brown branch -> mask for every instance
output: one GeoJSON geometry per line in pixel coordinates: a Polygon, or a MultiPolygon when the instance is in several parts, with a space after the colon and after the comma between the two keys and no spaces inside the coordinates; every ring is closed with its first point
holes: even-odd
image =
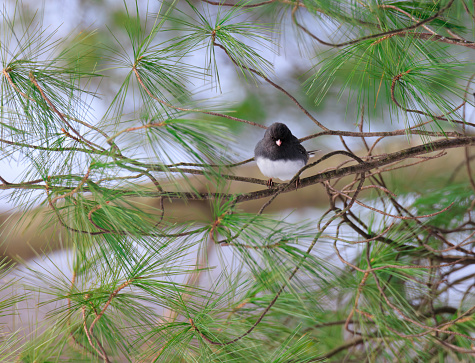
{"type": "MultiPolygon", "coordinates": [[[[79,230],[72,227],[66,224],[57,208],[55,206],[50,197],[50,187],[47,181],[45,185],[45,190],[47,195],[48,203],[55,213],[61,225],[68,230],[76,233],[87,234],[91,236],[96,236],[111,233],[121,235],[127,235],[130,233],[126,230],[112,231],[108,230],[98,226],[90,218],[91,223],[96,227],[100,229],[100,231],[92,232],[83,230],[79,230]]],[[[165,234],[158,232],[141,232],[142,236],[169,237],[178,237],[190,235],[196,233],[203,231],[207,227],[203,227],[192,231],[179,233],[165,234]]],[[[163,195],[159,195],[162,212],[159,221],[155,224],[155,228],[163,219],[164,214],[163,201],[163,195]]],[[[67,195],[73,194],[77,188],[70,191],[67,195]]],[[[92,212],[87,216],[92,217],[92,212]]],[[[157,193],[161,193],[160,189],[157,193]]],[[[66,187],[61,189],[67,189],[66,187]]]]}
{"type": "Polygon", "coordinates": [[[344,343],[339,346],[322,355],[317,358],[311,360],[308,362],[317,361],[321,361],[321,360],[330,358],[335,355],[347,349],[363,343],[365,342],[365,339],[370,339],[370,337],[356,337],[344,342],[344,343]]]}
{"type": "MultiPolygon", "coordinates": [[[[70,116],[61,112],[59,116],[70,119],[83,125],[95,131],[103,136],[107,141],[108,135],[104,131],[86,122],[70,116]]],[[[37,101],[31,98],[26,94],[19,89],[17,85],[13,81],[9,73],[12,70],[9,68],[7,68],[2,71],[7,80],[12,87],[21,95],[25,98],[36,103],[37,101]]],[[[112,142],[107,142],[117,151],[120,155],[120,151],[116,144],[112,142]]],[[[85,149],[84,152],[91,152],[91,150],[85,149]]]]}
{"type": "Polygon", "coordinates": [[[419,39],[436,41],[448,44],[461,46],[473,49],[475,49],[475,42],[470,41],[463,39],[447,37],[439,35],[435,35],[430,33],[410,32],[404,32],[395,35],[403,37],[409,35],[419,39]]]}
{"type": "Polygon", "coordinates": [[[252,8],[259,7],[261,6],[270,4],[282,0],[272,0],[264,1],[259,3],[253,4],[239,5],[241,4],[232,4],[224,2],[217,2],[209,0],[200,0],[211,5],[220,6],[231,7],[248,8],[252,8]]]}
{"type": "Polygon", "coordinates": [[[118,132],[114,135],[108,138],[108,142],[111,142],[120,135],[124,133],[138,130],[151,128],[154,127],[159,127],[166,126],[166,122],[161,122],[157,123],[150,123],[140,126],[134,127],[130,127],[126,129],[122,130],[118,132]]]}
{"type": "Polygon", "coordinates": [[[422,130],[415,130],[411,129],[422,125],[416,125],[408,129],[403,129],[391,131],[369,132],[364,132],[342,131],[332,130],[324,131],[317,133],[309,135],[305,137],[299,139],[300,142],[306,141],[312,139],[322,136],[330,135],[333,136],[356,137],[382,137],[397,136],[418,135],[434,137],[459,137],[465,135],[456,131],[450,132],[450,131],[442,133],[443,132],[434,132],[422,130]]]}
{"type": "Polygon", "coordinates": [[[215,231],[221,223],[223,219],[223,218],[227,212],[225,212],[220,216],[213,222],[209,232],[209,237],[212,242],[216,243],[214,236],[215,231]]]}
{"type": "MultiPolygon", "coordinates": [[[[107,229],[101,227],[95,223],[92,219],[92,214],[96,211],[102,208],[102,205],[98,204],[98,205],[91,209],[87,216],[90,223],[95,227],[100,230],[107,233],[113,233],[113,232],[107,229]]],[[[105,202],[108,203],[109,203],[109,201],[105,202]]]]}
{"type": "Polygon", "coordinates": [[[442,151],[442,152],[436,155],[429,157],[414,157],[416,158],[420,158],[423,160],[419,160],[411,163],[406,163],[402,165],[395,166],[391,166],[391,165],[403,163],[406,160],[402,160],[395,163],[391,164],[384,168],[380,168],[375,171],[368,174],[368,176],[372,177],[378,175],[381,177],[381,174],[384,173],[395,170],[405,168],[419,164],[423,163],[424,162],[438,158],[439,158],[446,155],[446,151],[442,151]]]}
{"type": "MultiPolygon", "coordinates": [[[[434,216],[442,213],[446,211],[452,207],[455,203],[456,202],[452,202],[450,205],[443,209],[439,211],[430,214],[418,216],[407,216],[393,215],[391,214],[378,209],[367,205],[357,200],[354,202],[363,207],[388,217],[405,220],[409,220],[426,218],[434,216]]],[[[352,198],[345,193],[344,193],[333,188],[332,188],[336,194],[343,196],[349,199],[351,199],[352,198]]]]}
{"type": "MultiPolygon", "coordinates": [[[[388,9],[388,8],[391,9],[395,10],[411,18],[413,21],[420,22],[420,20],[418,20],[413,16],[409,13],[393,5],[378,5],[379,8],[388,9]]],[[[433,35],[438,35],[428,27],[426,25],[422,24],[421,26],[428,31],[433,35]]]]}
{"type": "Polygon", "coordinates": [[[217,43],[216,44],[213,39],[213,45],[222,49],[234,64],[239,68],[245,69],[252,73],[256,74],[274,87],[283,93],[294,102],[301,111],[308,117],[318,126],[323,130],[330,131],[329,129],[319,122],[316,118],[311,115],[309,111],[304,108],[297,100],[297,99],[288,92],[283,88],[275,83],[260,72],[254,69],[244,65],[239,65],[236,61],[230,54],[225,47],[217,43]]]}
{"type": "Polygon", "coordinates": [[[30,71],[29,76],[30,79],[32,83],[33,83],[40,93],[42,97],[53,111],[57,114],[60,118],[78,137],[80,139],[85,143],[91,147],[93,149],[97,148],[104,151],[104,148],[86,139],[74,128],[72,126],[65,118],[62,113],[58,111],[58,110],[48,97],[46,95],[43,90],[39,85],[32,71],[30,71]]]}
{"type": "Polygon", "coordinates": [[[465,349],[444,341],[440,339],[435,338],[435,341],[446,347],[459,353],[473,355],[475,355],[475,350],[471,349],[465,349]]]}
{"type": "MultiPolygon", "coordinates": [[[[431,143],[416,146],[391,153],[364,163],[319,173],[306,178],[300,179],[299,189],[323,182],[332,179],[364,172],[408,158],[441,150],[467,146],[475,145],[475,136],[468,136],[454,139],[444,139],[435,141],[431,143]]],[[[237,195],[224,193],[209,193],[181,192],[163,191],[162,193],[152,192],[141,192],[138,194],[133,190],[120,190],[121,193],[130,196],[139,196],[158,197],[163,196],[172,199],[201,200],[208,200],[216,198],[227,199],[231,199],[236,198],[237,203],[269,197],[273,195],[277,189],[285,188],[285,192],[290,192],[296,189],[295,185],[280,184],[276,187],[237,195]]],[[[13,189],[32,189],[45,190],[47,185],[27,185],[20,183],[12,183],[9,185],[0,184],[0,190],[13,189]]],[[[334,153],[341,153],[341,151],[329,153],[315,162],[308,164],[301,172],[316,165],[334,155],[334,153]]],[[[65,187],[61,187],[62,190],[72,190],[72,188],[65,187]]],[[[87,187],[82,190],[88,191],[87,187]]]]}
{"type": "MultiPolygon", "coordinates": [[[[317,324],[310,327],[304,329],[302,333],[306,333],[314,329],[324,328],[327,327],[331,327],[337,325],[341,325],[345,324],[346,320],[340,320],[336,321],[332,321],[324,323],[317,324]]],[[[360,322],[357,320],[352,320],[351,319],[350,324],[357,324],[360,322]]]]}
{"type": "Polygon", "coordinates": [[[363,288],[366,283],[368,276],[369,278],[369,273],[370,272],[366,271],[363,276],[362,280],[358,286],[357,292],[355,297],[355,301],[353,305],[353,307],[350,313],[345,321],[344,328],[347,331],[353,334],[356,333],[356,332],[349,329],[349,325],[351,320],[354,315],[354,313],[357,309],[359,301],[359,298],[363,289],[363,288]]]}
{"type": "Polygon", "coordinates": [[[439,253],[447,252],[451,250],[459,250],[459,248],[469,244],[475,243],[475,241],[468,241],[475,233],[475,231],[473,231],[466,239],[456,245],[453,245],[447,248],[439,250],[435,249],[434,249],[430,246],[426,244],[424,244],[424,247],[432,252],[439,253]]]}
{"type": "Polygon", "coordinates": [[[429,269],[427,270],[433,269],[437,269],[450,266],[456,265],[462,262],[467,260],[467,257],[462,256],[458,256],[457,260],[443,264],[437,265],[386,265],[374,268],[368,269],[362,269],[344,259],[341,255],[340,251],[338,250],[337,245],[338,240],[334,240],[334,249],[339,260],[346,265],[362,273],[371,272],[387,269],[429,269]]]}
{"type": "Polygon", "coordinates": [[[96,316],[94,320],[92,322],[89,327],[89,331],[92,335],[95,324],[99,321],[113,300],[121,290],[128,286],[137,279],[138,279],[138,277],[127,280],[123,283],[117,288],[112,292],[107,301],[100,312],[96,316]]]}
{"type": "MultiPolygon", "coordinates": [[[[66,224],[55,206],[57,200],[66,198],[76,193],[84,184],[89,179],[90,167],[89,167],[86,174],[75,188],[69,192],[56,197],[51,200],[49,192],[49,185],[46,183],[47,198],[50,206],[54,211],[58,219],[63,226],[69,230],[77,233],[93,235],[110,234],[128,235],[130,233],[125,230],[115,231],[109,230],[99,226],[92,219],[92,214],[103,206],[99,205],[95,207],[88,213],[88,219],[93,226],[100,230],[99,232],[92,232],[76,229],[71,227],[66,224]]],[[[152,175],[145,171],[141,174],[148,176],[157,189],[158,193],[164,192],[159,183],[152,175]]],[[[164,217],[164,202],[163,197],[159,197],[160,201],[161,214],[158,221],[154,224],[155,229],[162,221],[164,217]]],[[[151,234],[144,231],[143,230],[142,235],[149,235],[151,234]]],[[[108,200],[106,204],[111,203],[108,200]]],[[[50,181],[51,177],[48,178],[50,181]]]]}
{"type": "Polygon", "coordinates": [[[108,141],[109,137],[104,131],[86,122],[62,113],[63,117],[70,119],[83,125],[95,131],[101,135],[103,136],[107,143],[111,146],[113,150],[117,151],[118,154],[121,155],[120,149],[118,147],[114,142],[108,141]]]}
{"type": "MultiPolygon", "coordinates": [[[[166,168],[168,168],[180,166],[187,166],[204,167],[208,168],[211,167],[228,168],[240,166],[248,163],[254,161],[254,158],[250,158],[243,161],[231,164],[209,164],[189,163],[183,162],[172,164],[165,165],[166,168]]],[[[155,164],[151,164],[149,165],[153,165],[155,164]]]]}
{"type": "Polygon", "coordinates": [[[342,238],[337,236],[335,237],[328,235],[322,235],[322,238],[330,238],[340,242],[344,242],[350,244],[359,244],[366,243],[371,241],[378,240],[381,238],[394,226],[395,222],[393,222],[382,232],[381,233],[370,238],[365,239],[360,241],[354,241],[346,240],[342,238]]]}
{"type": "Polygon", "coordinates": [[[21,95],[25,98],[31,101],[34,101],[28,95],[21,91],[11,78],[10,74],[9,73],[13,70],[10,68],[4,68],[2,71],[3,74],[6,78],[9,84],[21,95]]]}
{"type": "Polygon", "coordinates": [[[334,47],[342,47],[355,44],[366,40],[390,36],[409,31],[417,28],[435,19],[444,12],[452,6],[454,0],[451,0],[447,5],[439,9],[434,15],[427,18],[413,25],[407,27],[365,36],[352,40],[340,43],[333,43],[327,42],[323,40],[316,36],[312,33],[306,28],[297,22],[295,15],[298,6],[294,7],[291,14],[294,24],[299,28],[311,37],[316,40],[320,43],[327,46],[334,47]]]}
{"type": "MultiPolygon", "coordinates": [[[[141,79],[139,72],[136,66],[134,65],[133,70],[139,83],[141,86],[149,96],[158,102],[168,107],[178,110],[188,112],[194,112],[206,114],[220,117],[228,119],[235,121],[252,125],[260,128],[267,129],[267,127],[263,125],[250,121],[223,114],[215,112],[195,109],[190,109],[174,106],[160,99],[151,93],[151,92],[141,79]]],[[[108,141],[112,141],[109,138],[108,141]]]]}
{"type": "MultiPolygon", "coordinates": [[[[405,320],[417,326],[426,330],[427,331],[415,335],[422,336],[428,334],[432,332],[444,333],[459,336],[470,340],[475,341],[474,337],[454,331],[446,330],[449,326],[454,324],[464,316],[472,312],[475,308],[470,309],[456,319],[448,323],[442,324],[436,327],[428,326],[417,321],[409,317],[401,311],[398,307],[393,304],[387,296],[382,288],[378,277],[376,273],[375,274],[375,269],[371,268],[371,262],[369,258],[367,260],[368,265],[375,280],[378,289],[386,304],[398,314],[405,320]]],[[[393,332],[398,333],[395,329],[388,327],[387,328],[393,332]]],[[[407,335],[399,333],[400,336],[407,335]]]]}
{"type": "Polygon", "coordinates": [[[78,191],[80,186],[87,180],[89,172],[89,168],[85,178],[81,181],[77,187],[73,189],[69,192],[63,195],[57,197],[52,200],[50,194],[49,177],[45,184],[45,189],[49,206],[50,206],[56,215],[58,220],[63,227],[72,232],[91,235],[91,236],[100,235],[108,232],[101,231],[97,232],[92,232],[80,230],[74,228],[65,223],[58,209],[56,208],[55,203],[56,200],[73,194],[78,191]]]}
{"type": "Polygon", "coordinates": [[[83,326],[88,340],[90,345],[97,353],[106,363],[111,363],[105,350],[102,345],[99,341],[92,333],[88,328],[87,325],[86,309],[83,305],[82,310],[83,322],[83,326]],[[99,348],[96,347],[92,340],[93,336],[99,348]]]}
{"type": "MultiPolygon", "coordinates": [[[[73,273],[71,280],[70,291],[71,291],[67,298],[67,306],[68,312],[67,323],[69,328],[71,328],[71,319],[70,319],[72,314],[71,311],[71,295],[74,288],[76,278],[77,274],[75,269],[73,273]]],[[[75,345],[74,344],[90,353],[94,354],[93,355],[97,356],[97,352],[94,347],[94,351],[87,350],[86,346],[85,346],[76,339],[73,333],[73,331],[69,331],[69,336],[73,345],[75,345]]],[[[84,321],[85,323],[85,319],[83,319],[84,321]]]]}
{"type": "MultiPolygon", "coordinates": [[[[267,181],[261,179],[248,177],[244,177],[233,175],[219,173],[220,177],[229,180],[233,181],[237,181],[255,184],[262,185],[267,185],[267,181]]],[[[185,174],[204,175],[208,173],[204,170],[195,169],[175,168],[171,168],[166,171],[176,173],[185,174]]],[[[282,183],[274,183],[277,185],[282,185],[282,183]]],[[[151,171],[155,169],[150,168],[151,171]]]]}
{"type": "Polygon", "coordinates": [[[74,147],[64,147],[52,148],[35,145],[17,142],[7,140],[3,139],[0,139],[0,143],[4,143],[9,145],[16,146],[25,147],[38,150],[51,151],[56,152],[73,151],[77,151],[92,154],[98,154],[102,155],[104,153],[97,150],[85,149],[78,148],[74,147]]]}
{"type": "MultiPolygon", "coordinates": [[[[442,116],[433,115],[419,110],[413,109],[408,109],[402,106],[397,100],[395,96],[395,86],[397,81],[401,78],[407,74],[409,74],[411,70],[408,70],[404,72],[397,75],[393,77],[390,89],[390,95],[392,100],[396,106],[406,112],[414,113],[433,118],[438,120],[456,123],[460,124],[464,127],[467,125],[475,127],[475,124],[468,122],[464,120],[450,120],[442,116]]],[[[460,105],[457,109],[461,107],[460,105]]],[[[464,105],[464,103],[461,104],[464,105]]]]}
{"type": "MultiPolygon", "coordinates": [[[[329,130],[323,131],[300,138],[299,141],[302,142],[307,141],[322,136],[334,136],[357,137],[361,138],[370,137],[385,137],[396,136],[419,135],[433,137],[456,138],[463,136],[467,136],[462,133],[455,131],[434,132],[422,130],[414,130],[414,128],[424,125],[422,124],[412,126],[408,129],[402,129],[391,131],[369,132],[355,132],[351,131],[329,130]]],[[[240,166],[250,162],[254,161],[254,157],[241,162],[230,164],[209,164],[187,163],[182,162],[180,163],[166,165],[164,166],[160,164],[144,164],[144,166],[152,170],[159,170],[164,167],[169,168],[180,166],[207,167],[223,167],[228,168],[240,166]]],[[[433,122],[431,120],[425,123],[433,122]]],[[[461,105],[456,108],[459,108],[463,105],[461,105]]],[[[381,140],[378,138],[377,142],[381,140]]]]}
{"type": "Polygon", "coordinates": [[[89,167],[86,173],[82,179],[74,189],[69,192],[59,196],[57,196],[50,201],[50,205],[54,205],[57,201],[57,200],[66,198],[74,194],[85,184],[89,177],[91,169],[91,167],[89,167]]]}
{"type": "MultiPolygon", "coordinates": [[[[466,146],[475,144],[475,136],[470,137],[461,137],[456,139],[442,140],[435,141],[432,143],[420,145],[392,153],[372,161],[368,161],[360,164],[317,174],[300,180],[299,188],[303,188],[318,183],[340,177],[369,171],[376,168],[410,157],[440,150],[466,146]]],[[[262,190],[241,195],[237,197],[237,202],[252,200],[268,197],[272,195],[275,188],[262,190]]],[[[333,155],[333,153],[329,153],[316,162],[308,164],[304,169],[305,170],[314,166],[333,155]]],[[[286,192],[294,191],[296,186],[289,186],[286,192]]],[[[207,198],[207,195],[203,194],[202,197],[207,198]]]]}
{"type": "Polygon", "coordinates": [[[4,179],[4,178],[0,176],[0,181],[5,185],[9,185],[12,183],[10,183],[4,179]]]}

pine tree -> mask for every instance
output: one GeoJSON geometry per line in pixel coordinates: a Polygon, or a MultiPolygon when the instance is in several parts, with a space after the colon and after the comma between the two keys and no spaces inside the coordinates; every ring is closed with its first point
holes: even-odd
{"type": "Polygon", "coordinates": [[[379,1],[326,1],[312,0],[125,2],[104,27],[75,29],[68,35],[44,22],[42,11],[32,13],[21,1],[3,6],[0,37],[2,67],[0,141],[3,162],[22,164],[24,171],[15,181],[0,175],[0,191],[17,213],[9,215],[1,229],[7,258],[3,260],[0,314],[7,316],[21,303],[38,294],[47,313],[43,321],[34,322],[32,334],[3,328],[0,344],[0,357],[11,362],[95,361],[172,362],[447,362],[474,361],[473,338],[475,305],[473,289],[475,250],[473,146],[475,142],[473,116],[475,4],[467,0],[379,1]],[[280,120],[288,114],[290,127],[308,131],[300,140],[323,149],[291,180],[266,188],[266,180],[246,167],[254,164],[236,140],[257,142],[274,116],[280,120]],[[13,262],[15,242],[25,230],[34,232],[38,254],[62,247],[68,249],[69,269],[56,265],[47,254],[39,256],[40,264],[13,262]],[[291,60],[295,68],[282,73],[273,62],[278,57],[291,60]],[[231,66],[239,78],[230,89],[226,76],[231,66]],[[248,93],[241,104],[238,89],[248,93]]]}

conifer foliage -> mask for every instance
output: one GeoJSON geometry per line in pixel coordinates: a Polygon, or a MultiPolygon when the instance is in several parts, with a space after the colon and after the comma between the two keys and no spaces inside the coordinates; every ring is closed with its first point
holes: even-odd
{"type": "Polygon", "coordinates": [[[25,265],[5,259],[2,264],[3,291],[16,291],[1,295],[0,315],[9,315],[19,303],[40,293],[40,308],[48,309],[44,319],[29,327],[30,333],[3,328],[0,338],[0,356],[11,362],[318,362],[447,362],[474,361],[475,300],[474,295],[475,232],[474,97],[475,4],[472,0],[370,1],[343,0],[147,1],[124,1],[114,23],[74,31],[68,35],[44,22],[41,12],[30,12],[21,1],[2,8],[0,36],[1,63],[0,148],[3,162],[22,164],[22,174],[10,181],[0,172],[0,193],[18,212],[2,226],[4,246],[12,235],[35,226],[37,237],[67,248],[68,266],[56,265],[46,254],[25,265]],[[308,131],[301,141],[315,142],[322,149],[292,180],[267,187],[263,176],[242,173],[253,163],[234,140],[261,136],[269,114],[290,113],[289,127],[308,131]],[[289,205],[296,213],[271,213],[285,196],[305,196],[306,203],[289,205]],[[291,59],[298,81],[273,63],[277,59],[291,59]],[[225,80],[232,66],[236,88],[251,95],[243,102],[225,80]],[[425,165],[444,165],[442,174],[425,165]],[[258,97],[274,98],[269,108],[258,97]],[[312,204],[318,190],[322,192],[319,204],[312,204]],[[210,210],[210,218],[200,215],[202,210],[210,210]]]}

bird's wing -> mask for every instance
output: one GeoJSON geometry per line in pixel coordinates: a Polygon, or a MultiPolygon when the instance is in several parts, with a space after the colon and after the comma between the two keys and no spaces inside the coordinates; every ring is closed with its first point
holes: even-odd
{"type": "Polygon", "coordinates": [[[297,146],[298,149],[301,154],[308,155],[308,154],[305,148],[299,143],[297,146]]]}
{"type": "Polygon", "coordinates": [[[266,145],[266,140],[262,139],[256,145],[254,152],[255,157],[259,156],[264,157],[269,157],[270,152],[270,148],[267,148],[266,145]]]}

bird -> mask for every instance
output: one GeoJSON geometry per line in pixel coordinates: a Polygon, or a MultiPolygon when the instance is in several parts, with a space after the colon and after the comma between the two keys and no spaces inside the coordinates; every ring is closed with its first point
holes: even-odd
{"type": "MultiPolygon", "coordinates": [[[[277,178],[283,181],[291,180],[299,170],[307,164],[309,158],[309,154],[299,141],[285,124],[281,123],[273,123],[266,131],[263,138],[258,142],[254,150],[255,160],[262,174],[269,178],[266,184],[269,188],[273,186],[273,178],[277,178]]],[[[298,186],[299,179],[297,179],[296,186],[298,186]]]]}

